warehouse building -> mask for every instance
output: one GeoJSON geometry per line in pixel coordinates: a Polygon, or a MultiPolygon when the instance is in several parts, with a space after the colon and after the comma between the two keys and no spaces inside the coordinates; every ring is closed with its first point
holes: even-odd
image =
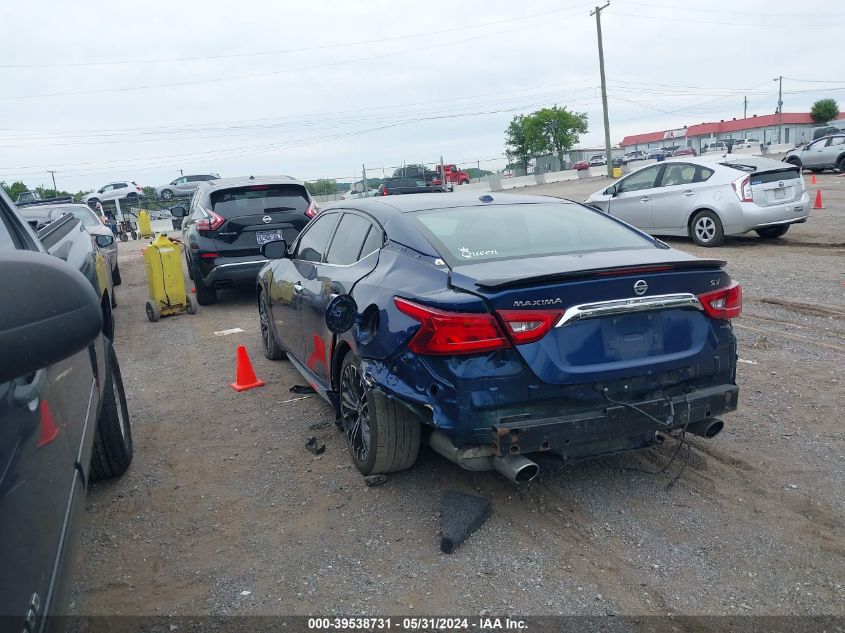
{"type": "MultiPolygon", "coordinates": [[[[764,146],[781,143],[796,145],[813,140],[813,130],[821,126],[807,113],[785,113],[781,115],[773,114],[698,124],[676,129],[626,136],[620,144],[626,151],[678,146],[688,146],[700,153],[703,147],[717,140],[727,140],[752,139],[764,146]]],[[[845,120],[845,113],[840,113],[839,120],[845,120]]]]}

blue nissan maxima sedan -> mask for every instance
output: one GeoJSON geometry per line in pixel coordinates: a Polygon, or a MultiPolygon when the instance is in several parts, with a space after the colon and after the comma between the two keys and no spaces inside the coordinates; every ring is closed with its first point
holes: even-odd
{"type": "Polygon", "coordinates": [[[288,358],[315,390],[333,406],[356,467],[365,475],[403,470],[414,464],[423,438],[437,452],[467,470],[495,469],[517,483],[532,480],[540,470],[531,455],[545,453],[572,460],[648,447],[659,441],[658,433],[687,432],[710,438],[723,429],[719,416],[737,408],[736,343],[730,320],[741,312],[742,288],[725,273],[725,262],[688,255],[590,206],[554,198],[500,194],[454,193],[350,200],[325,208],[292,243],[272,242],[261,247],[268,262],[257,276],[257,296],[264,352],[269,359],[288,358]]]}

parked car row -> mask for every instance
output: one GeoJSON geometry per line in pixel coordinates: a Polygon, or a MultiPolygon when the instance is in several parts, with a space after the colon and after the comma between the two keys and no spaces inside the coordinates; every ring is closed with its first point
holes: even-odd
{"type": "Polygon", "coordinates": [[[0,194],[0,295],[15,308],[0,311],[0,459],[0,611],[8,630],[33,632],[47,630],[49,616],[66,614],[86,493],[92,481],[120,475],[128,468],[134,454],[127,404],[118,359],[111,341],[114,333],[112,283],[103,251],[115,241],[112,233],[103,233],[75,204],[70,211],[59,205],[29,206],[21,214],[4,193],[0,194]]]}

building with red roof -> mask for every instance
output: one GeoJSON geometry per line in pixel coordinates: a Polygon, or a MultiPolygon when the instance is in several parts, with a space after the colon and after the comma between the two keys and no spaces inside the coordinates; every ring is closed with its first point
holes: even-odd
{"type": "MultiPolygon", "coordinates": [[[[783,112],[782,117],[777,114],[772,114],[712,122],[705,122],[681,128],[626,136],[620,144],[626,151],[675,146],[691,146],[699,153],[703,146],[715,140],[740,139],[754,139],[764,145],[782,143],[795,145],[812,140],[813,130],[822,126],[813,120],[809,113],[791,113],[783,112]],[[782,128],[781,141],[777,137],[782,128]]],[[[845,120],[845,113],[840,113],[838,119],[845,120]]]]}

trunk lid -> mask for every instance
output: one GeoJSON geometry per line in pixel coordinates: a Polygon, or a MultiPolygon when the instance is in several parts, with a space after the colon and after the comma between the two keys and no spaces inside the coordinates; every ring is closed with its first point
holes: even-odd
{"type": "Polygon", "coordinates": [[[804,193],[803,181],[797,168],[783,168],[779,169],[756,172],[749,174],[753,200],[758,206],[772,206],[799,201],[804,193]]]}
{"type": "Polygon", "coordinates": [[[310,219],[305,213],[309,209],[310,199],[304,187],[296,184],[274,184],[270,185],[254,185],[217,191],[211,194],[212,211],[224,219],[223,224],[214,231],[206,232],[213,239],[221,255],[232,257],[259,255],[261,244],[277,239],[284,239],[290,244],[310,219]]]}
{"type": "MultiPolygon", "coordinates": [[[[644,367],[650,373],[684,370],[702,363],[730,363],[730,358],[719,359],[717,351],[721,338],[717,329],[723,323],[709,318],[699,308],[696,296],[731,283],[723,269],[724,261],[699,259],[674,250],[656,250],[652,248],[598,253],[560,255],[503,262],[489,262],[460,266],[452,271],[451,283],[454,288],[482,297],[491,311],[501,314],[507,311],[555,311],[567,315],[566,319],[555,318],[556,325],[537,342],[516,345],[516,349],[536,376],[545,383],[557,384],[593,383],[642,373],[644,367]]],[[[713,372],[726,370],[720,365],[713,372]]]]}

